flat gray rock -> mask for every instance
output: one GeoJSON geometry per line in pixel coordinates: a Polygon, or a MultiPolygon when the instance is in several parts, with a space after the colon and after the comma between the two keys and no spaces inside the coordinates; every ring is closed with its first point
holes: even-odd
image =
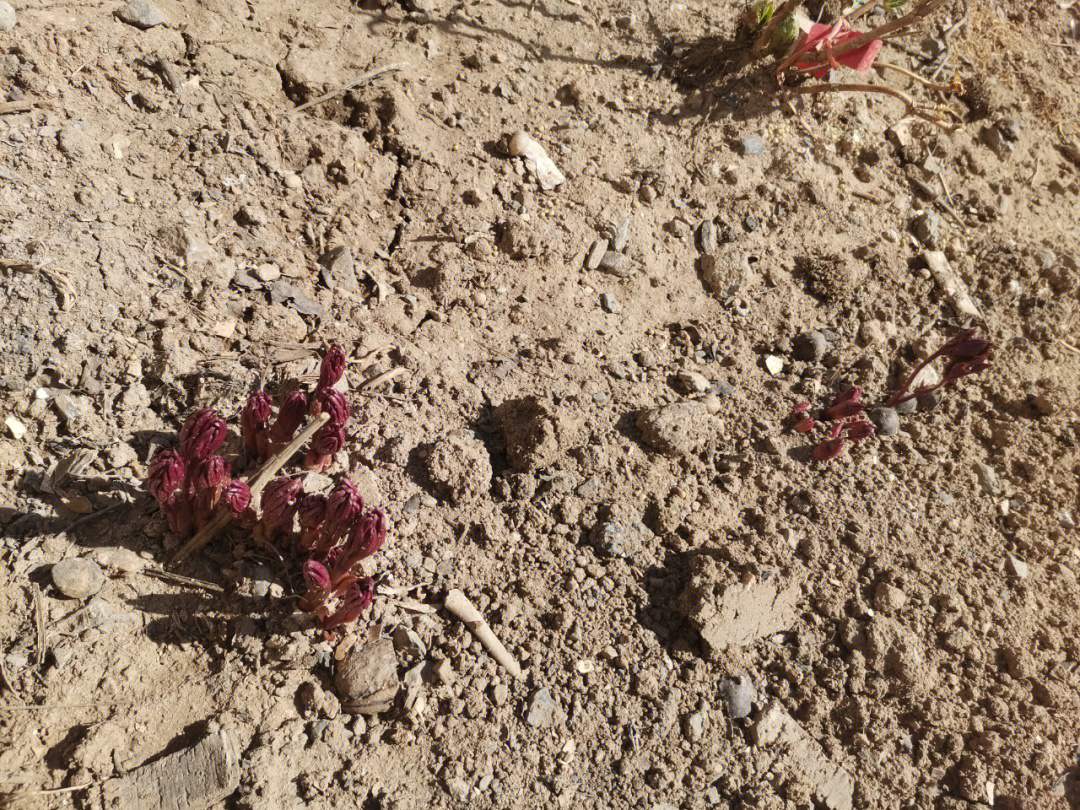
{"type": "Polygon", "coordinates": [[[165,18],[161,11],[148,0],[131,0],[118,11],[117,15],[121,21],[142,29],[147,29],[166,23],[165,18]]]}

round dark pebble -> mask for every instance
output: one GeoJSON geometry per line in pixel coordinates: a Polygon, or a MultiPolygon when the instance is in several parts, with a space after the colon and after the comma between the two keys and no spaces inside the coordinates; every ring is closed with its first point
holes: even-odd
{"type": "Polygon", "coordinates": [[[918,405],[916,399],[912,398],[896,405],[895,408],[896,412],[901,415],[910,415],[916,412],[918,405]]]}
{"type": "Polygon", "coordinates": [[[813,330],[799,334],[793,342],[793,351],[795,359],[810,362],[819,362],[824,355],[827,348],[827,341],[821,331],[813,330]]]}
{"type": "Polygon", "coordinates": [[[877,429],[879,436],[893,436],[898,433],[900,424],[899,415],[895,409],[886,407],[875,408],[871,413],[871,418],[877,429]]]}

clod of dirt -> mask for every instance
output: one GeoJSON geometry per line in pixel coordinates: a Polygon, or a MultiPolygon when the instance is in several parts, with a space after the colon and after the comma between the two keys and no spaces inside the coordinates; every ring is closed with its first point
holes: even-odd
{"type": "Polygon", "coordinates": [[[104,576],[99,565],[91,560],[80,558],[70,558],[56,563],[51,570],[51,576],[54,584],[63,595],[73,599],[82,599],[95,595],[100,589],[104,581],[104,576]]]}
{"type": "Polygon", "coordinates": [[[221,730],[210,734],[192,747],[164,757],[142,766],[125,776],[108,780],[103,787],[104,806],[109,810],[205,810],[218,804],[238,789],[240,780],[239,751],[237,742],[229,731],[221,730]]]}
{"type": "Polygon", "coordinates": [[[464,503],[477,499],[491,487],[492,469],[487,450],[481,442],[466,432],[458,432],[450,435],[439,441],[431,451],[426,460],[425,472],[432,486],[440,493],[455,503],[464,503]]]}
{"type": "Polygon", "coordinates": [[[388,637],[353,647],[339,665],[335,674],[334,681],[344,711],[353,714],[375,714],[388,710],[400,687],[397,658],[392,641],[388,637]]]}
{"type": "Polygon", "coordinates": [[[710,414],[704,404],[698,401],[685,401],[647,410],[638,415],[637,424],[644,441],[655,450],[669,456],[689,456],[704,446],[720,432],[721,422],[710,414]]]}
{"type": "Polygon", "coordinates": [[[796,262],[796,269],[803,278],[809,293],[825,301],[841,301],[849,299],[858,291],[866,275],[865,267],[848,252],[836,254],[820,253],[799,257],[796,262]]]}
{"type": "Polygon", "coordinates": [[[907,596],[902,590],[889,583],[882,582],[876,587],[874,595],[874,605],[875,609],[883,613],[892,613],[902,608],[907,603],[907,596]]]}
{"type": "Polygon", "coordinates": [[[498,247],[510,257],[519,260],[536,257],[546,253],[552,242],[551,226],[543,220],[534,220],[528,221],[520,217],[514,216],[509,218],[502,224],[498,247]]]}
{"type": "Polygon", "coordinates": [[[742,285],[744,275],[740,266],[727,256],[722,260],[713,254],[703,254],[699,260],[699,270],[704,286],[714,295],[722,299],[728,298],[736,294],[742,285]]]}
{"type": "Polygon", "coordinates": [[[504,401],[495,411],[495,418],[503,434],[508,461],[515,470],[525,472],[548,466],[558,457],[559,449],[557,425],[547,408],[534,396],[504,401]]]}
{"type": "Polygon", "coordinates": [[[95,774],[107,776],[113,774],[114,764],[113,755],[116,750],[124,745],[125,733],[116,723],[105,722],[91,728],[71,753],[69,764],[74,767],[85,768],[95,774]]]}
{"type": "Polygon", "coordinates": [[[795,607],[801,592],[798,583],[784,584],[776,575],[764,580],[748,574],[738,579],[732,572],[722,571],[718,563],[705,557],[697,557],[692,564],[694,574],[678,599],[678,608],[699,632],[703,640],[715,651],[746,646],[763,637],[785,630],[796,621],[795,607]]]}
{"type": "Polygon", "coordinates": [[[890,677],[899,692],[918,696],[926,693],[932,688],[935,678],[933,669],[928,661],[922,644],[918,636],[909,629],[894,619],[878,615],[865,627],[865,651],[868,669],[890,677]]]}
{"type": "Polygon", "coordinates": [[[605,520],[595,526],[591,534],[591,540],[598,553],[604,556],[624,559],[634,557],[644,546],[646,528],[639,522],[632,523],[624,521],[610,520],[605,520]]]}
{"type": "Polygon", "coordinates": [[[754,725],[751,732],[755,745],[769,748],[776,752],[777,761],[783,771],[811,791],[816,800],[830,810],[851,810],[853,804],[854,782],[852,776],[844,769],[829,759],[822,747],[776,702],[772,701],[766,707],[761,716],[754,725]]]}
{"type": "Polygon", "coordinates": [[[148,0],[131,0],[116,13],[121,21],[141,29],[147,29],[166,23],[165,18],[161,11],[148,0]]]}

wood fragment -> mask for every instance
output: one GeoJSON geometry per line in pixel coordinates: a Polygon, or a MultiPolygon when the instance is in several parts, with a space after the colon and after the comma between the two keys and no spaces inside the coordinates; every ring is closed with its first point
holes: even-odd
{"type": "Polygon", "coordinates": [[[46,631],[43,600],[39,586],[35,583],[32,587],[32,595],[35,614],[35,629],[36,633],[35,650],[35,658],[36,666],[40,669],[44,660],[46,645],[46,631]]]}
{"type": "Polygon", "coordinates": [[[225,589],[221,586],[211,582],[199,579],[176,574],[165,570],[147,567],[140,572],[153,577],[164,580],[207,590],[218,593],[224,593],[225,589]]]}
{"type": "Polygon", "coordinates": [[[399,366],[382,373],[360,384],[360,390],[365,390],[373,388],[384,382],[395,378],[404,373],[406,368],[399,366]]]}
{"type": "MultiPolygon", "coordinates": [[[[256,503],[264,487],[300,449],[329,419],[329,414],[324,412],[313,420],[281,451],[269,459],[257,473],[248,480],[252,503],[256,503]]],[[[179,564],[199,550],[209,542],[232,521],[232,514],[225,509],[192,537],[173,557],[172,564],[179,564]]]]}
{"type": "Polygon", "coordinates": [[[522,671],[518,662],[499,640],[478,610],[459,589],[451,589],[446,598],[444,605],[447,611],[462,621],[479,640],[497,662],[515,678],[521,677],[522,671]]]}
{"type": "Polygon", "coordinates": [[[302,104],[289,111],[286,115],[293,116],[311,107],[324,103],[374,80],[382,75],[400,70],[407,67],[406,63],[396,63],[372,70],[362,75],[352,82],[335,90],[329,92],[302,104]]]}

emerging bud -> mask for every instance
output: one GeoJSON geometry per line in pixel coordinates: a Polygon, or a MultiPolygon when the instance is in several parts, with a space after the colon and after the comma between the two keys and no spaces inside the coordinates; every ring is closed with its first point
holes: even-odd
{"type": "Polygon", "coordinates": [[[373,508],[357,523],[350,535],[346,551],[347,556],[352,557],[354,563],[366,558],[377,552],[384,542],[386,537],[386,523],[384,514],[377,508],[373,508]]]}
{"type": "Polygon", "coordinates": [[[302,490],[302,481],[297,478],[282,477],[275,479],[266,485],[262,498],[262,521],[270,532],[286,527],[291,521],[296,510],[296,501],[302,490]]]}
{"type": "Polygon", "coordinates": [[[988,358],[993,349],[993,345],[990,341],[975,337],[976,329],[968,329],[948,341],[938,350],[937,354],[948,357],[955,362],[970,362],[988,358]]]}
{"type": "Polygon", "coordinates": [[[812,453],[813,458],[819,461],[828,461],[840,455],[843,451],[846,445],[846,439],[841,436],[836,438],[830,438],[825,440],[815,447],[812,453]]]}
{"type": "Polygon", "coordinates": [[[330,422],[323,426],[312,438],[312,445],[307,454],[304,463],[304,469],[312,471],[321,472],[325,470],[331,465],[334,455],[341,450],[345,443],[346,436],[343,428],[330,422]]]}
{"type": "Polygon", "coordinates": [[[223,499],[227,507],[234,516],[239,516],[243,514],[250,504],[251,498],[250,490],[248,484],[238,479],[235,479],[229,482],[224,492],[223,499]]]}
{"type": "Polygon", "coordinates": [[[207,490],[222,490],[230,478],[230,466],[226,460],[220,456],[214,455],[198,463],[194,470],[191,480],[191,487],[196,492],[207,490]]]}
{"type": "Polygon", "coordinates": [[[302,549],[310,551],[318,547],[321,536],[321,527],[326,515],[327,507],[327,498],[320,494],[310,494],[301,499],[297,512],[301,533],[299,544],[302,549]]]}
{"type": "Polygon", "coordinates": [[[831,420],[842,419],[859,414],[865,409],[865,405],[860,402],[862,391],[859,387],[851,387],[836,397],[830,406],[823,411],[824,418],[831,420]]]}
{"type": "Polygon", "coordinates": [[[270,430],[269,437],[273,444],[284,444],[291,440],[304,418],[307,406],[307,395],[302,391],[294,391],[286,397],[279,410],[278,416],[270,430]]]}
{"type": "Polygon", "coordinates": [[[319,589],[327,590],[330,586],[330,574],[326,567],[318,561],[310,558],[303,566],[303,576],[308,588],[312,590],[319,589]]]}
{"type": "Polygon", "coordinates": [[[845,429],[848,439],[853,442],[857,442],[863,439],[873,436],[877,429],[869,422],[862,418],[846,424],[845,429]]]}
{"type": "Polygon", "coordinates": [[[375,589],[375,581],[369,576],[352,584],[346,592],[341,605],[338,609],[323,620],[323,629],[328,631],[355,620],[368,608],[373,600],[375,589]]]}
{"type": "Polygon", "coordinates": [[[316,417],[325,411],[330,415],[329,424],[343,426],[349,419],[351,415],[351,409],[345,396],[338,390],[331,388],[323,391],[314,396],[312,400],[311,415],[316,417]]]}
{"type": "Polygon", "coordinates": [[[342,478],[329,495],[325,520],[323,527],[322,548],[329,548],[349,531],[358,516],[364,509],[364,503],[355,484],[347,478],[342,478]]]}
{"type": "Polygon", "coordinates": [[[336,344],[331,346],[321,363],[319,378],[316,390],[321,392],[332,387],[341,379],[344,373],[347,361],[344,351],[336,344]]]}
{"type": "Polygon", "coordinates": [[[795,431],[801,433],[806,433],[810,431],[815,427],[817,423],[813,418],[808,415],[805,415],[795,423],[794,428],[795,431]]]}
{"type": "Polygon", "coordinates": [[[227,425],[218,413],[212,409],[202,409],[193,414],[185,423],[179,435],[180,454],[188,461],[205,459],[216,453],[224,442],[227,432],[227,425]]]}
{"type": "Polygon", "coordinates": [[[272,410],[272,400],[266,392],[260,389],[253,393],[241,413],[241,421],[242,433],[245,447],[249,453],[260,456],[264,454],[265,442],[259,440],[265,436],[265,427],[272,410]]]}
{"type": "Polygon", "coordinates": [[[183,459],[176,451],[169,449],[161,449],[155,455],[149,465],[146,481],[147,491],[163,506],[184,481],[186,469],[183,459]]]}

